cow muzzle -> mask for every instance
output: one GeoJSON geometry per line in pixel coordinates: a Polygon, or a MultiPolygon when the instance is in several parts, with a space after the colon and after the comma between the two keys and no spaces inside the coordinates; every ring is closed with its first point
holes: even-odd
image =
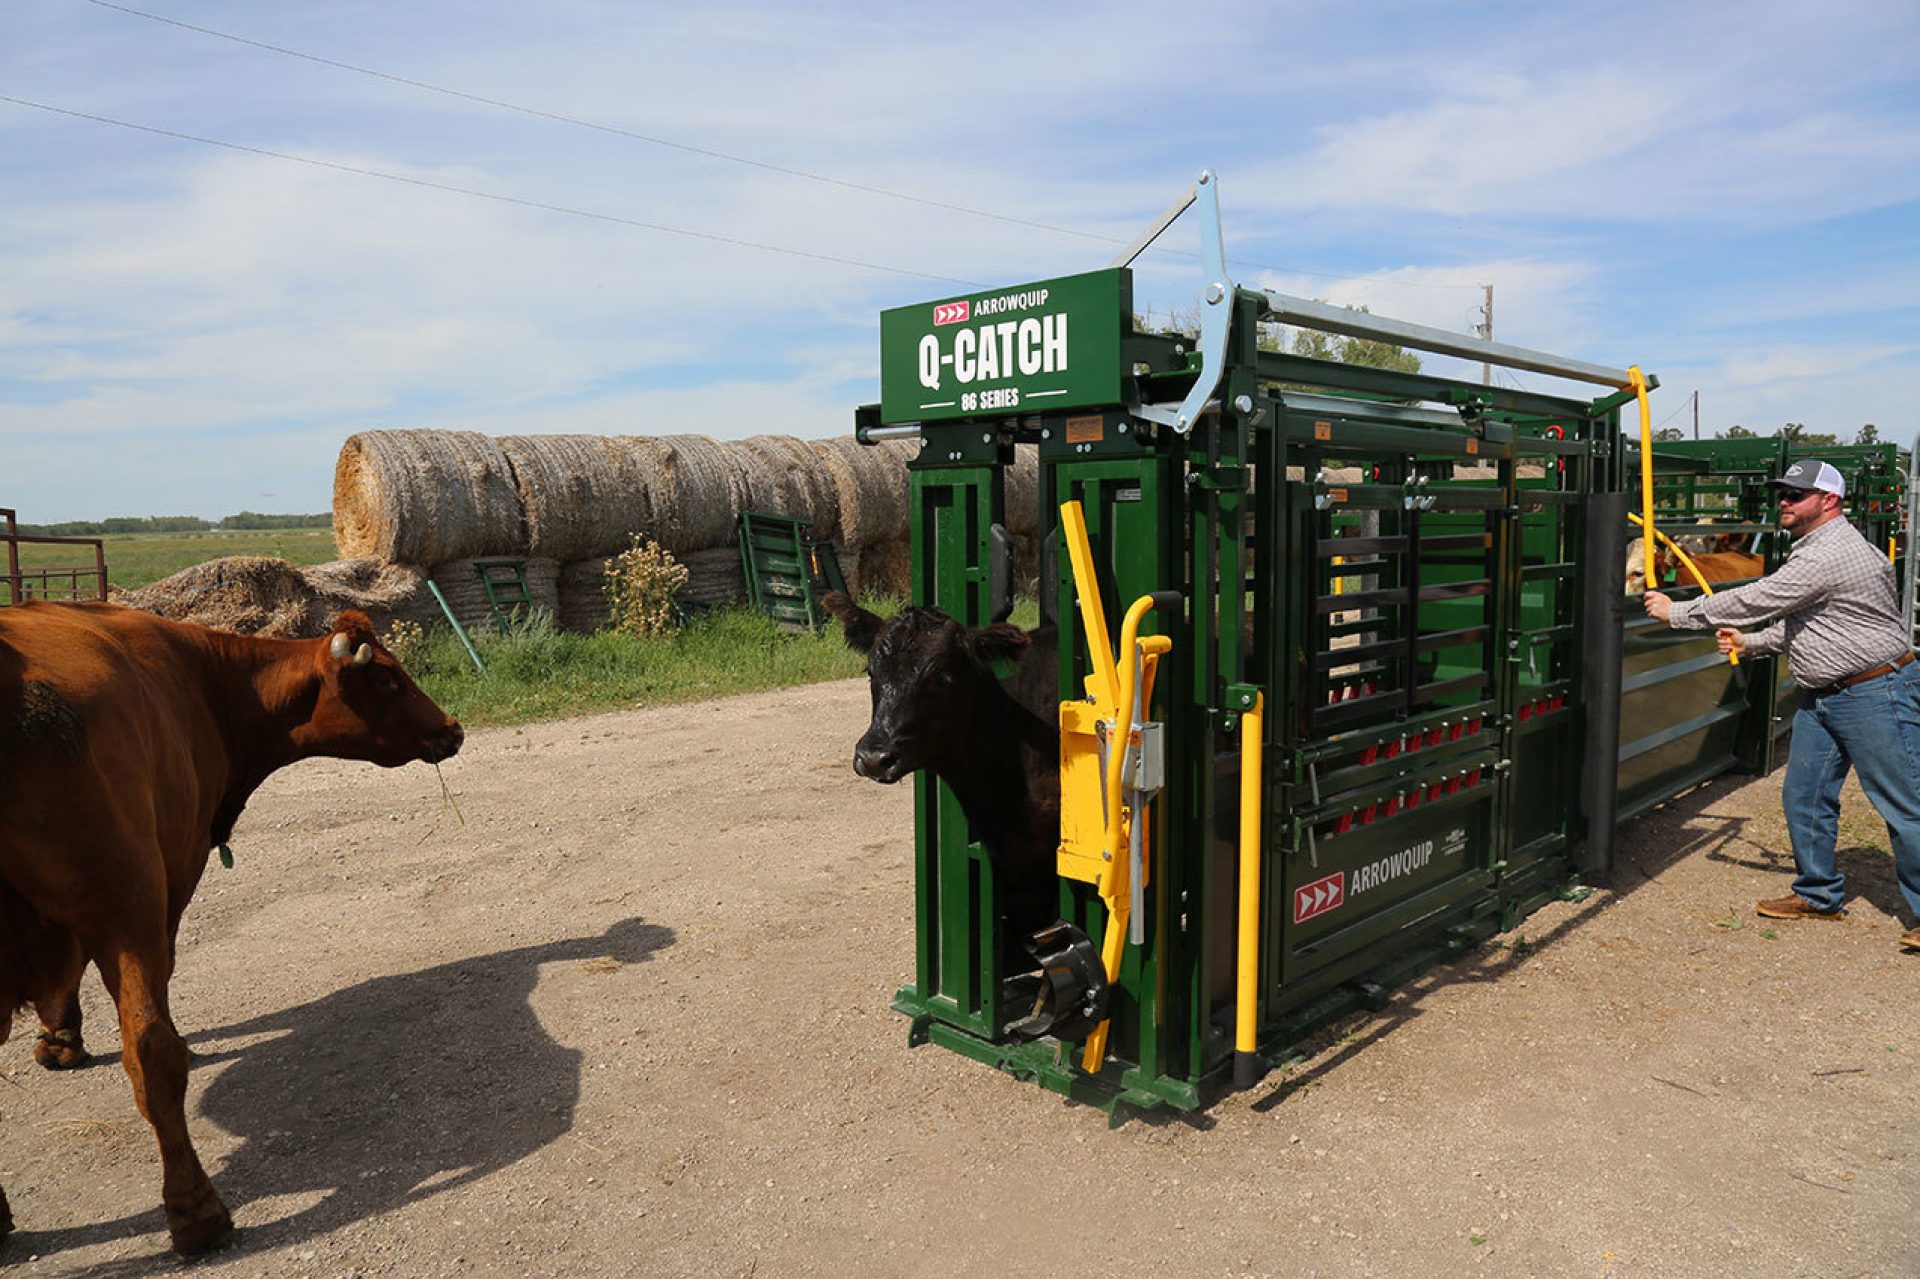
{"type": "Polygon", "coordinates": [[[872,747],[863,742],[856,747],[854,754],[854,770],[857,775],[886,784],[892,784],[898,781],[910,771],[896,751],[889,749],[872,747]]]}
{"type": "Polygon", "coordinates": [[[437,735],[428,741],[424,756],[425,762],[437,764],[457,754],[464,742],[464,728],[456,721],[449,720],[447,726],[437,735]]]}

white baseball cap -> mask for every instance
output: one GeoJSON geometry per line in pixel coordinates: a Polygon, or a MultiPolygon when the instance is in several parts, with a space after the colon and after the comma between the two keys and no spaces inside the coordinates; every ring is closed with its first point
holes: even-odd
{"type": "Polygon", "coordinates": [[[1825,462],[1812,459],[1800,459],[1791,463],[1778,478],[1767,482],[1772,485],[1805,491],[1814,490],[1845,496],[1845,482],[1841,473],[1833,466],[1825,462]]]}

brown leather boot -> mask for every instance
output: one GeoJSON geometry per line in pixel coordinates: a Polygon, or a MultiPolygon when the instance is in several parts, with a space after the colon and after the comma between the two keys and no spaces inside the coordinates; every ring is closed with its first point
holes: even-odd
{"type": "Polygon", "coordinates": [[[1760,901],[1756,906],[1757,913],[1763,917],[1785,920],[1816,919],[1842,919],[1847,913],[1844,907],[1828,911],[1818,910],[1796,893],[1790,893],[1782,897],[1760,901]]]}
{"type": "Polygon", "coordinates": [[[1899,944],[1902,950],[1920,952],[1920,927],[1916,927],[1906,931],[1899,940],[1899,944]]]}

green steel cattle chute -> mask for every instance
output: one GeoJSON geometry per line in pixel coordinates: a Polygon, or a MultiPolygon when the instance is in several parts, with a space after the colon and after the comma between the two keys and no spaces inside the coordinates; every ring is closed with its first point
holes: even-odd
{"type": "MultiPolygon", "coordinates": [[[[1008,479],[1017,446],[1037,449],[1041,619],[1058,629],[1062,826],[1058,915],[1101,959],[1059,951],[1050,973],[1111,978],[1069,1039],[1025,1037],[1035,984],[1017,972],[993,869],[944,782],[916,773],[916,968],[896,999],[915,1043],[932,1041],[1100,1107],[1198,1107],[1227,1087],[1249,1084],[1315,1029],[1610,871],[1616,823],[1725,769],[1772,767],[1792,677],[1770,657],[1729,666],[1707,632],[1667,632],[1626,607],[1629,493],[1640,490],[1641,449],[1619,429],[1637,373],[1234,285],[1226,267],[1215,180],[1207,173],[1107,269],[899,307],[882,315],[882,401],[856,415],[860,436],[917,435],[911,498],[914,600],[975,626],[1006,615],[1008,479]],[[1262,349],[1258,326],[1276,320],[1601,387],[1593,399],[1351,365],[1262,349]],[[1202,266],[1198,336],[1141,331],[1133,321],[1132,259],[1191,206],[1198,206],[1202,266]],[[1112,694],[1131,663],[1139,710],[1112,694]]],[[[1776,562],[1786,549],[1760,487],[1788,458],[1782,440],[1655,445],[1649,460],[1656,530],[1680,538],[1708,519],[1776,562]]],[[[1892,445],[1841,451],[1860,495],[1854,516],[1880,544],[1900,544],[1908,522],[1904,460],[1892,445]]]]}

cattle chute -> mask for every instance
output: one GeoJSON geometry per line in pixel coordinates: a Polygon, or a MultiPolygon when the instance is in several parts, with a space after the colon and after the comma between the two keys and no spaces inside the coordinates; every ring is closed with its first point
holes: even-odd
{"type": "MultiPolygon", "coordinates": [[[[1772,568],[1787,550],[1764,484],[1800,451],[1781,439],[1636,444],[1620,413],[1658,382],[1632,366],[1601,365],[1233,285],[1221,246],[1217,182],[1206,174],[1154,232],[1191,204],[1203,220],[1199,335],[1147,331],[1135,322],[1130,254],[1108,269],[892,309],[882,316],[882,401],[856,416],[860,437],[915,436],[922,445],[912,471],[913,598],[974,626],[1004,614],[1009,476],[1017,448],[1038,451],[1034,518],[1047,538],[1037,589],[1043,621],[1057,625],[1062,741],[1059,919],[1114,961],[1095,1053],[1077,1031],[1031,1040],[1034,982],[1013,981],[993,870],[943,783],[916,775],[917,971],[895,1000],[916,1043],[930,1040],[1094,1105],[1193,1108],[1289,1056],[1306,1036],[1431,966],[1610,875],[1616,824],[1725,770],[1767,771],[1778,757],[1792,675],[1772,657],[1728,664],[1707,632],[1674,632],[1647,620],[1624,590],[1629,496],[1637,490],[1658,534],[1747,536],[1772,568]],[[1074,798],[1105,782],[1101,741],[1131,734],[1107,675],[1129,605],[1146,598],[1135,633],[1166,647],[1140,703],[1159,740],[1158,796],[1135,811],[1143,858],[1138,875],[1086,856],[1085,820],[1103,841],[1119,832],[1074,798]],[[1263,348],[1259,326],[1279,320],[1601,387],[1549,392],[1331,362],[1263,348]]],[[[1906,539],[1905,466],[1894,445],[1820,450],[1847,471],[1854,519],[1878,545],[1906,539]]]]}

